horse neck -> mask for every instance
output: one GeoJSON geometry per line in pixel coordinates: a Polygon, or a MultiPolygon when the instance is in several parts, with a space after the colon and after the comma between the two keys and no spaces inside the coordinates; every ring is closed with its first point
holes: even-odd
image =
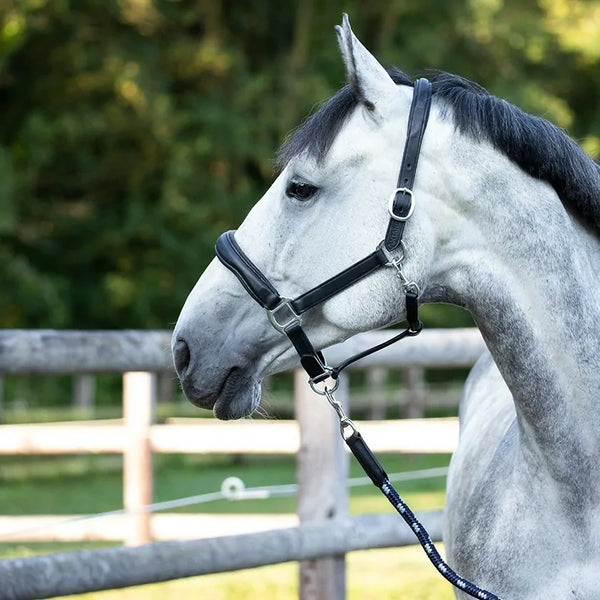
{"type": "Polygon", "coordinates": [[[522,181],[502,184],[500,195],[488,176],[485,184],[478,187],[476,205],[484,208],[475,216],[481,235],[479,250],[462,254],[449,286],[457,296],[453,299],[470,309],[514,399],[519,426],[521,447],[527,456],[552,463],[553,475],[561,477],[578,455],[584,465],[599,451],[600,412],[597,405],[600,400],[600,346],[597,341],[600,312],[600,241],[587,232],[570,217],[550,187],[516,172],[516,167],[510,167],[522,181]]]}

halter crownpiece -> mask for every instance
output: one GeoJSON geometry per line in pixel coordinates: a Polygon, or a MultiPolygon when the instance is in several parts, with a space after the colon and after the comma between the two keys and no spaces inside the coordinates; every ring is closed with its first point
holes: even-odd
{"type": "Polygon", "coordinates": [[[422,141],[429,118],[432,91],[430,82],[424,78],[420,78],[414,84],[414,92],[409,115],[406,141],[397,186],[389,205],[390,220],[385,237],[384,245],[389,252],[398,249],[401,243],[406,221],[411,216],[415,206],[413,192],[412,192],[422,141]]]}
{"type": "Polygon", "coordinates": [[[336,378],[342,370],[352,363],[405,337],[417,335],[423,327],[418,317],[418,288],[416,284],[407,280],[401,269],[404,252],[402,240],[405,225],[414,212],[415,200],[412,190],[423,136],[426,128],[431,102],[431,83],[423,78],[416,81],[409,116],[406,141],[397,186],[393,192],[389,202],[390,221],[384,239],[372,253],[331,278],[293,299],[282,297],[270,281],[246,255],[235,240],[234,231],[224,232],[216,242],[216,255],[223,264],[234,273],[249,295],[266,310],[270,322],[276,330],[287,335],[299,355],[301,363],[313,383],[332,377],[336,378]],[[384,265],[394,267],[405,292],[408,329],[382,344],[353,356],[336,367],[331,367],[327,365],[321,352],[316,350],[302,328],[302,314],[345,290],[384,265]]]}

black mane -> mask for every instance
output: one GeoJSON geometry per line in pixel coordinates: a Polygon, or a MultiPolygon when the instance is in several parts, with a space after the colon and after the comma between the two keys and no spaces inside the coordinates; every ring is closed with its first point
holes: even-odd
{"type": "MultiPolygon", "coordinates": [[[[281,169],[293,158],[301,153],[306,152],[318,161],[322,160],[327,153],[340,130],[355,108],[360,102],[360,98],[352,84],[347,84],[320,106],[318,110],[307,118],[285,141],[277,154],[277,164],[281,169]]],[[[396,84],[413,86],[413,82],[410,77],[401,71],[395,69],[389,71],[390,76],[396,84]]]]}
{"type": "MultiPolygon", "coordinates": [[[[441,72],[432,75],[433,95],[446,104],[458,130],[476,140],[486,140],[531,176],[550,183],[562,201],[585,226],[600,234],[600,166],[581,150],[579,146],[560,129],[541,117],[531,115],[503,100],[491,95],[482,87],[456,75],[441,72]]],[[[319,162],[326,155],[341,128],[360,101],[352,86],[346,85],[327,101],[289,136],[278,153],[278,165],[283,166],[296,155],[306,151],[319,162]]],[[[396,84],[412,85],[412,80],[404,72],[393,69],[388,72],[396,84]]]]}

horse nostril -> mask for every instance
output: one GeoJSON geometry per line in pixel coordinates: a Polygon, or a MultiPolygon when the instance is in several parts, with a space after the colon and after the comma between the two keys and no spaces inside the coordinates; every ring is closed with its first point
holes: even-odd
{"type": "Polygon", "coordinates": [[[180,340],[175,343],[174,349],[174,362],[176,370],[180,378],[184,377],[190,363],[190,352],[189,348],[187,344],[184,340],[180,340]]]}

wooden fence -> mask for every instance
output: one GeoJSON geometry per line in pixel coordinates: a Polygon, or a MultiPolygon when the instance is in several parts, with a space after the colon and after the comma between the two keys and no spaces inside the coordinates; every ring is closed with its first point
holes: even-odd
{"type": "MultiPolygon", "coordinates": [[[[275,532],[263,533],[277,549],[283,544],[288,550],[257,558],[256,544],[249,540],[247,556],[241,539],[234,542],[207,540],[192,542],[164,542],[139,548],[119,549],[5,561],[0,562],[0,569],[10,569],[14,593],[3,585],[3,598],[49,597],[232,569],[287,560],[330,557],[302,565],[317,572],[300,578],[310,587],[300,590],[301,598],[327,597],[333,600],[344,598],[344,553],[355,548],[357,542],[351,528],[360,526],[345,514],[347,499],[344,483],[348,460],[337,431],[337,419],[327,403],[309,392],[303,374],[295,377],[297,424],[258,422],[153,425],[156,374],[171,371],[170,332],[154,331],[84,332],[44,330],[38,331],[5,330],[0,332],[0,375],[91,373],[123,373],[124,422],[116,424],[0,426],[0,453],[40,453],[111,452],[124,454],[124,506],[127,510],[126,543],[133,545],[145,544],[158,536],[158,520],[169,515],[151,515],[142,508],[152,501],[152,452],[286,452],[298,454],[298,510],[301,525],[278,536],[275,532]],[[130,561],[139,565],[142,556],[152,558],[152,575],[116,574],[116,569],[97,568],[85,582],[69,568],[69,582],[40,588],[28,574],[41,565],[27,561],[50,561],[59,572],[74,562],[115,561],[123,566],[130,561]],[[164,552],[209,552],[228,543],[237,543],[235,557],[218,564],[195,563],[182,574],[175,568],[165,568],[174,560],[164,560],[164,552]],[[304,538],[313,526],[325,528],[309,547],[304,538]],[[235,431],[224,448],[225,431],[235,431]],[[333,538],[337,540],[335,549],[329,547],[333,538]],[[347,533],[335,535],[333,530],[347,533]]],[[[472,365],[484,348],[479,332],[471,329],[427,330],[419,337],[389,348],[356,364],[355,368],[411,366],[455,367],[472,365]]],[[[360,429],[376,451],[427,452],[421,440],[427,440],[428,451],[451,451],[456,441],[457,429],[455,421],[364,422],[360,429]]],[[[333,364],[360,348],[379,343],[386,332],[360,335],[326,353],[333,364]]],[[[342,385],[337,397],[347,403],[347,386],[342,385]]],[[[3,530],[9,523],[0,521],[3,530]]],[[[400,544],[397,536],[391,544],[400,544]]]]}
{"type": "MultiPolygon", "coordinates": [[[[160,542],[131,548],[119,547],[5,560],[0,561],[1,596],[3,600],[30,600],[132,586],[206,574],[224,572],[292,561],[309,561],[357,550],[403,546],[414,544],[414,535],[396,514],[374,515],[370,514],[301,524],[294,528],[192,541],[160,542]]],[[[435,541],[441,538],[441,513],[426,513],[417,515],[435,541]]],[[[319,598],[332,599],[338,597],[337,593],[332,596],[320,595],[319,598]]]]}

